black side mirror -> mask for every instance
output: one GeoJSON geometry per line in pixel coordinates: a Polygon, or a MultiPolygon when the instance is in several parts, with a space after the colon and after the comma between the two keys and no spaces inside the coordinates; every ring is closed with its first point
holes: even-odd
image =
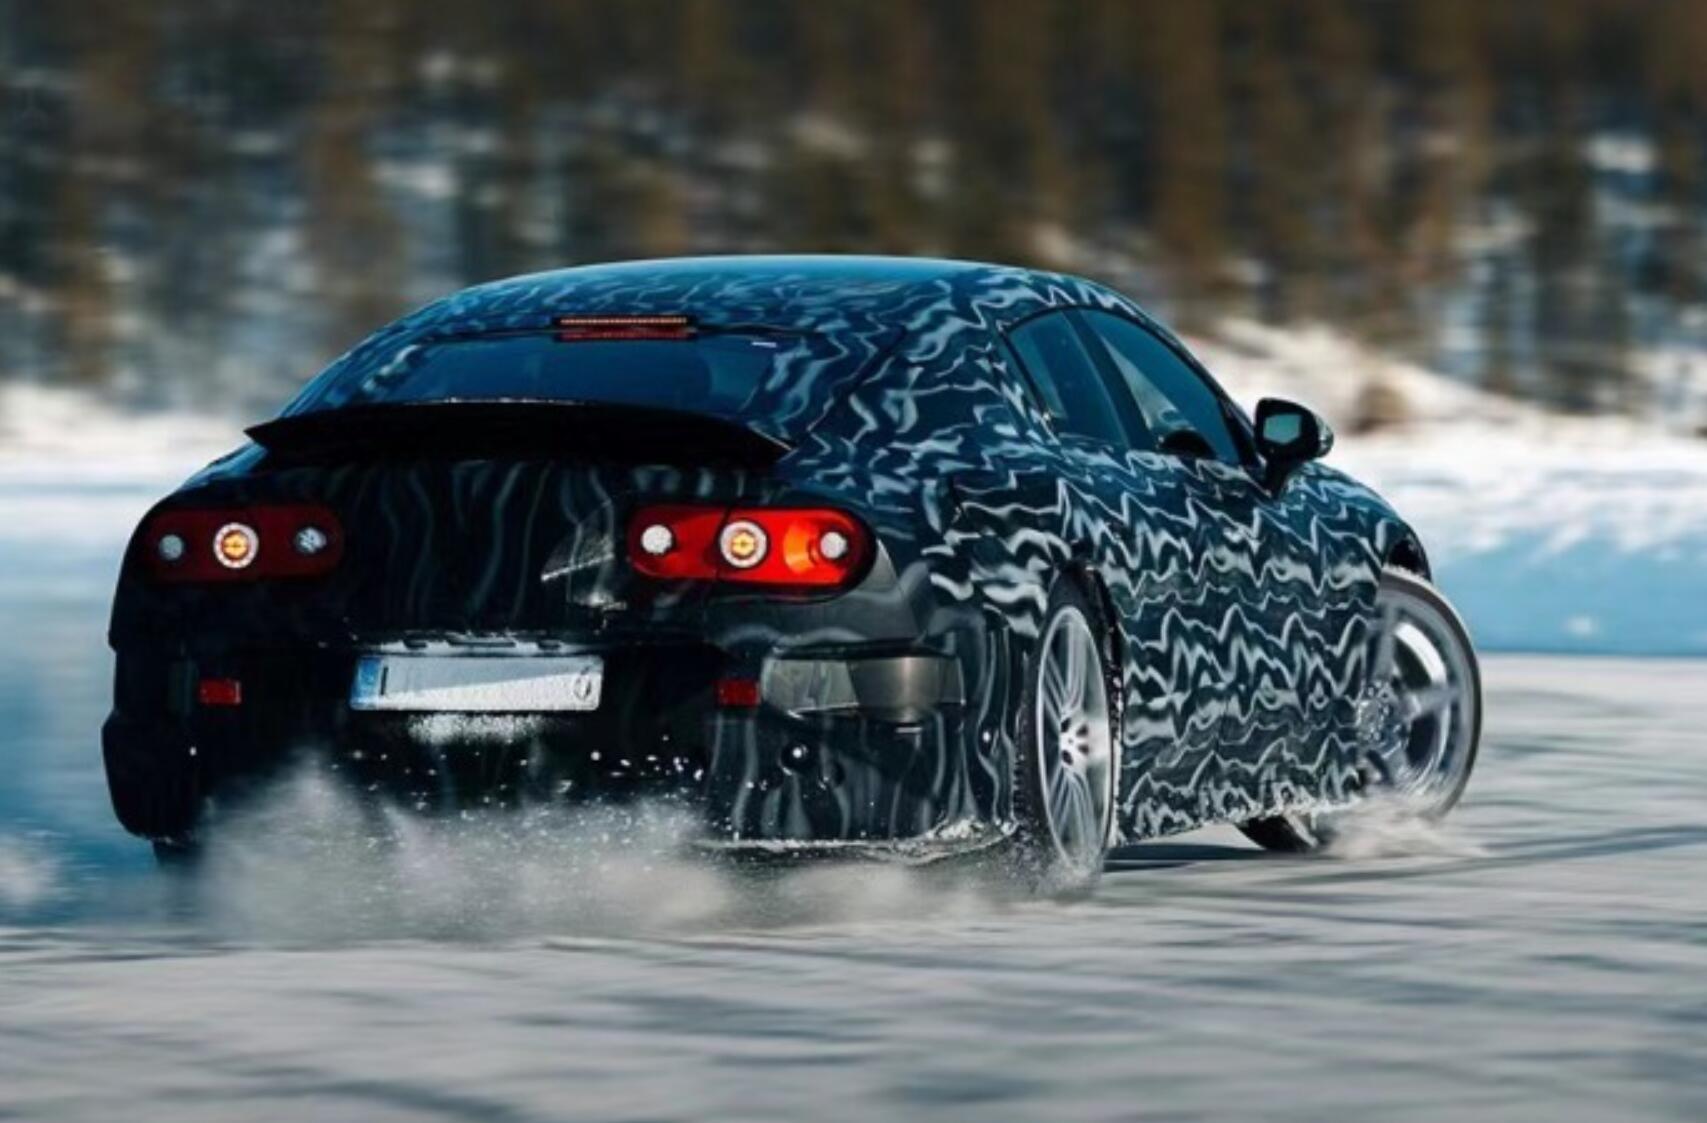
{"type": "Polygon", "coordinates": [[[1279,399],[1265,399],[1258,403],[1255,422],[1258,449],[1266,466],[1266,485],[1276,493],[1302,464],[1327,456],[1334,445],[1334,435],[1330,426],[1318,415],[1302,405],[1279,399]]]}

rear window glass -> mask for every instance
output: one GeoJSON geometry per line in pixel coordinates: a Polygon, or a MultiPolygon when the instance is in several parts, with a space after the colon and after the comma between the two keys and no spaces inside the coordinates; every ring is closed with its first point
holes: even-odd
{"type": "Polygon", "coordinates": [[[384,361],[332,369],[311,384],[286,411],[291,414],[340,407],[454,400],[515,400],[582,401],[654,407],[739,417],[766,406],[759,400],[773,384],[781,359],[799,360],[809,347],[802,338],[713,333],[688,340],[560,341],[552,334],[463,337],[403,345],[384,361]]]}

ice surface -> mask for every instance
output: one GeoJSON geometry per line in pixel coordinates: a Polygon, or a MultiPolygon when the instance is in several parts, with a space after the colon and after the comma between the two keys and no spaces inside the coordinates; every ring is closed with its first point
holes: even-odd
{"type": "Polygon", "coordinates": [[[90,902],[88,910],[0,926],[0,1114],[41,1123],[85,1121],[730,1119],[752,1120],[1329,1119],[1695,1120],[1707,1116],[1703,854],[1707,758],[1696,751],[1707,712],[1701,664],[1496,658],[1490,665],[1490,734],[1469,800],[1445,832],[1373,826],[1379,845],[1320,859],[1266,856],[1223,830],[1127,850],[1090,899],[1058,903],[976,891],[936,872],[822,866],[769,878],[668,858],[646,844],[671,837],[667,813],[641,824],[480,822],[369,848],[371,823],[312,776],[288,788],[201,878],[182,883],[101,863],[63,866],[55,891],[90,902]]]}

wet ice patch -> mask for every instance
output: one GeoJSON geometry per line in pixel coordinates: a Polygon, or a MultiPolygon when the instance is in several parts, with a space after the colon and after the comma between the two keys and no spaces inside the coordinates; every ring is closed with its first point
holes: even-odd
{"type": "Polygon", "coordinates": [[[1427,816],[1419,805],[1399,797],[1385,796],[1371,798],[1332,817],[1331,838],[1324,852],[1330,857],[1353,860],[1415,856],[1455,857],[1464,858],[1485,856],[1486,850],[1451,822],[1427,816]]]}

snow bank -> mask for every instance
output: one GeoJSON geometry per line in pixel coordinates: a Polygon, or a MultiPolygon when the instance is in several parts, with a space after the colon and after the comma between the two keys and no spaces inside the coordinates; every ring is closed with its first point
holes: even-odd
{"type": "Polygon", "coordinates": [[[6,560],[0,576],[10,576],[37,560],[50,565],[55,559],[38,548],[50,541],[56,550],[110,553],[114,567],[128,533],[153,502],[201,466],[241,443],[241,424],[233,420],[192,414],[130,414],[86,392],[22,384],[0,384],[0,556],[6,560]],[[16,547],[38,547],[26,552],[16,547]]]}
{"type": "Polygon", "coordinates": [[[185,413],[135,414],[110,405],[91,393],[26,384],[0,383],[0,481],[10,486],[38,480],[46,487],[78,483],[120,484],[143,477],[166,478],[186,476],[202,464],[242,443],[241,424],[233,419],[185,413]]]}

